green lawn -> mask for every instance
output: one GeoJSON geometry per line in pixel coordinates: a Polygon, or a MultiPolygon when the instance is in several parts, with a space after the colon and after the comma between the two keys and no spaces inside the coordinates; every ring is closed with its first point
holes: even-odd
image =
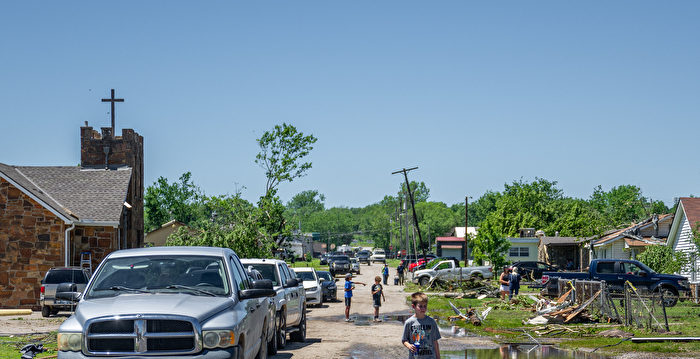
{"type": "Polygon", "coordinates": [[[37,344],[41,343],[47,351],[36,355],[35,359],[39,359],[47,357],[55,357],[56,353],[56,342],[57,332],[53,332],[49,334],[38,334],[18,336],[8,337],[0,337],[0,358],[20,358],[20,349],[27,344],[37,344]]]}

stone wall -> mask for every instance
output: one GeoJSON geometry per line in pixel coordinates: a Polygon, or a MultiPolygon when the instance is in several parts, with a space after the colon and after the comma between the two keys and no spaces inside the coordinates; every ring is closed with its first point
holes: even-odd
{"type": "Polygon", "coordinates": [[[63,242],[65,226],[63,221],[5,180],[0,177],[0,308],[24,308],[39,309],[40,282],[49,268],[64,265],[63,248],[63,242]]]}
{"type": "Polygon", "coordinates": [[[102,260],[110,253],[118,249],[118,237],[119,233],[117,228],[107,227],[83,227],[77,226],[72,232],[72,261],[71,265],[80,266],[81,252],[86,251],[91,252],[92,270],[94,271],[102,260]]]}
{"type": "Polygon", "coordinates": [[[137,248],[143,246],[144,228],[143,196],[144,192],[143,176],[144,172],[143,147],[143,137],[131,129],[122,129],[122,136],[113,136],[111,127],[101,128],[101,134],[88,125],[81,127],[81,166],[86,168],[93,167],[105,167],[107,160],[109,168],[126,165],[132,168],[132,178],[130,183],[126,201],[132,206],[127,215],[126,224],[122,223],[127,232],[125,248],[137,248]],[[108,148],[108,156],[105,155],[105,148],[108,148]]]}

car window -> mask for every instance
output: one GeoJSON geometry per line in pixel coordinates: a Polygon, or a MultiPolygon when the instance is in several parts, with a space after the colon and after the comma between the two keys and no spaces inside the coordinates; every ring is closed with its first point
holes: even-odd
{"type": "Polygon", "coordinates": [[[333,280],[329,272],[325,272],[321,271],[323,272],[317,272],[317,273],[319,277],[325,279],[327,281],[331,281],[333,280]]]}
{"type": "Polygon", "coordinates": [[[301,271],[296,273],[297,278],[298,278],[303,281],[316,281],[316,279],[314,276],[313,272],[303,272],[301,271]]]}
{"type": "Polygon", "coordinates": [[[450,264],[446,262],[442,263],[440,263],[436,269],[437,270],[446,269],[450,268],[450,264]]]}
{"type": "Polygon", "coordinates": [[[597,267],[597,272],[601,274],[611,274],[615,273],[614,267],[615,263],[616,262],[598,262],[597,267]]]}
{"type": "Polygon", "coordinates": [[[59,270],[50,270],[47,274],[43,284],[57,284],[69,282],[79,284],[87,284],[87,277],[85,273],[81,270],[65,269],[59,270]]]}
{"type": "Polygon", "coordinates": [[[235,282],[235,284],[239,290],[244,290],[249,288],[249,285],[247,276],[238,259],[231,256],[230,261],[235,282]]]}
{"type": "Polygon", "coordinates": [[[287,283],[288,279],[290,279],[289,273],[287,268],[286,265],[280,264],[278,264],[278,269],[281,279],[282,283],[285,284],[287,283]]]}
{"type": "Polygon", "coordinates": [[[279,285],[275,271],[275,267],[274,264],[245,264],[246,267],[250,266],[257,270],[262,275],[263,279],[267,279],[271,280],[274,286],[279,285]]]}
{"type": "Polygon", "coordinates": [[[620,263],[620,268],[622,273],[637,275],[644,270],[638,266],[634,263],[630,263],[624,262],[626,263],[620,263]]]}

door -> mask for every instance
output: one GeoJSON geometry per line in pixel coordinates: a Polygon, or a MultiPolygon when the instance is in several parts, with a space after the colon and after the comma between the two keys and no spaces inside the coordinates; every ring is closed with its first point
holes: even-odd
{"type": "Polygon", "coordinates": [[[632,283],[635,287],[647,288],[648,289],[652,283],[651,276],[645,270],[634,263],[630,262],[621,262],[619,266],[619,274],[623,277],[624,281],[628,281],[632,283]]]}
{"type": "MultiPolygon", "coordinates": [[[[301,298],[299,293],[301,289],[303,291],[303,287],[300,289],[298,286],[296,287],[285,287],[285,297],[287,301],[287,325],[293,325],[299,322],[301,314],[300,303],[301,298]]],[[[284,277],[285,284],[288,279],[292,279],[297,277],[292,275],[286,263],[278,263],[278,269],[284,277]]]]}
{"type": "Polygon", "coordinates": [[[245,315],[241,316],[239,328],[245,333],[245,347],[241,349],[244,351],[243,358],[251,358],[256,354],[260,344],[260,336],[264,319],[265,309],[261,307],[260,303],[257,299],[240,299],[239,292],[249,288],[248,276],[237,257],[231,256],[229,259],[229,264],[231,268],[231,272],[233,276],[234,286],[233,290],[237,293],[239,304],[245,312],[245,315]]]}

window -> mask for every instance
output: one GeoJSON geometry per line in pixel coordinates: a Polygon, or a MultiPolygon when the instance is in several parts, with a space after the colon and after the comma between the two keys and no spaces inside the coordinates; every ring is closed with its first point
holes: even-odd
{"type": "Polygon", "coordinates": [[[230,259],[230,264],[232,269],[233,277],[234,275],[235,286],[237,286],[239,290],[243,290],[248,289],[247,275],[241,265],[239,259],[232,257],[230,259]]]}
{"type": "Polygon", "coordinates": [[[616,262],[599,262],[597,265],[597,272],[600,274],[611,274],[615,273],[614,267],[615,263],[616,262]]]}
{"type": "Polygon", "coordinates": [[[290,277],[288,271],[284,265],[280,264],[278,264],[278,270],[280,275],[281,285],[285,286],[287,282],[290,277]]]}
{"type": "Polygon", "coordinates": [[[529,247],[511,247],[509,250],[509,256],[512,257],[529,257],[529,247]]]}

